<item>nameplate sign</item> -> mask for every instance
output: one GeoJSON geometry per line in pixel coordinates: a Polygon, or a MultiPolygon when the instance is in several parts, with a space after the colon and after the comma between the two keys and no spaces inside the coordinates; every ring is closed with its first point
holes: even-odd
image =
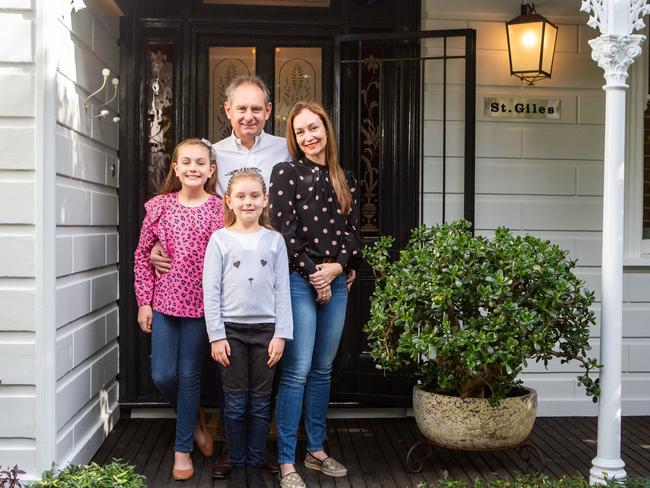
{"type": "Polygon", "coordinates": [[[521,98],[499,97],[484,97],[484,113],[485,117],[496,118],[512,118],[535,119],[560,119],[561,111],[561,99],[537,99],[521,98]]]}

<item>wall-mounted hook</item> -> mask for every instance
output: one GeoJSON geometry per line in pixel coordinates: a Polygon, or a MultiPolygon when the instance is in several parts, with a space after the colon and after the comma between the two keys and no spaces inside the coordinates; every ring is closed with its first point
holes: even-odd
{"type": "Polygon", "coordinates": [[[116,78],[112,78],[111,82],[114,88],[114,92],[111,98],[105,101],[104,103],[100,105],[98,110],[101,112],[103,108],[109,104],[117,97],[119,84],[119,78],[115,77],[116,78]]]}
{"type": "Polygon", "coordinates": [[[89,101],[92,97],[100,92],[105,88],[110,71],[107,67],[102,70],[103,81],[100,87],[89,95],[86,98],[84,102],[84,107],[86,111],[87,113],[89,109],[89,101]]]}
{"type": "MultiPolygon", "coordinates": [[[[98,107],[96,114],[91,114],[93,118],[99,118],[106,117],[111,112],[105,107],[118,97],[119,78],[115,77],[110,80],[114,88],[114,92],[110,99],[107,100],[98,107]]],[[[108,78],[110,75],[110,70],[107,68],[103,68],[102,73],[103,81],[100,87],[86,98],[84,102],[84,107],[86,112],[89,113],[89,102],[91,98],[101,92],[106,86],[108,78]]],[[[119,123],[120,119],[119,115],[113,117],[113,123],[119,123]]]]}
{"type": "MultiPolygon", "coordinates": [[[[92,93],[85,98],[84,104],[84,108],[87,113],[89,112],[89,100],[94,96],[99,93],[105,88],[110,71],[107,67],[102,70],[103,81],[100,87],[92,93]]],[[[101,104],[97,114],[92,114],[92,118],[98,118],[103,117],[109,114],[109,111],[106,109],[100,109],[106,104],[101,104]]]]}

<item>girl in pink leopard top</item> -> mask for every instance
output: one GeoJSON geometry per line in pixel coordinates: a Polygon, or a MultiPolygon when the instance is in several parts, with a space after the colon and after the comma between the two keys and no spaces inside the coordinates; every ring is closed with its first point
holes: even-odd
{"type": "Polygon", "coordinates": [[[202,280],[203,265],[206,248],[212,233],[223,227],[223,202],[214,192],[216,181],[216,163],[212,156],[210,142],[192,137],[181,142],[174,150],[169,171],[160,194],[145,203],[146,212],[135,256],[135,288],[138,307],[138,323],[143,331],[152,335],[152,380],[176,411],[177,415],[174,464],[172,475],[175,480],[184,480],[193,477],[193,467],[190,455],[195,443],[206,457],[212,454],[213,442],[199,409],[201,365],[208,340],[204,318],[202,280]],[[157,277],[149,259],[150,250],[159,241],[173,261],[169,272],[157,277]]]}

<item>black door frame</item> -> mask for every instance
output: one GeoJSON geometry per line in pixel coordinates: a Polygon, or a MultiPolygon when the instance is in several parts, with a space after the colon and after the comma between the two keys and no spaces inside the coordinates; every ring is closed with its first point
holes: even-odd
{"type": "MultiPolygon", "coordinates": [[[[133,294],[133,253],[137,244],[140,224],[144,215],[142,204],[147,196],[144,138],[147,130],[146,80],[148,72],[146,54],[147,42],[171,43],[175,58],[174,77],[175,81],[173,138],[175,143],[196,133],[201,127],[199,116],[191,111],[200,98],[196,51],[203,35],[206,39],[213,32],[216,39],[231,36],[284,36],[307,42],[328,42],[328,51],[332,52],[335,35],[359,32],[392,32],[419,29],[421,9],[420,1],[384,0],[373,2],[362,0],[332,0],[329,8],[293,7],[256,7],[241,5],[208,5],[199,0],[133,0],[124,4],[125,15],[120,22],[120,110],[121,118],[120,127],[119,254],[120,376],[120,402],[123,407],[165,405],[152,389],[147,387],[148,371],[145,366],[149,349],[135,321],[137,307],[133,294]]],[[[333,109],[333,71],[324,72],[323,92],[326,108],[333,109]]],[[[323,67],[327,61],[324,51],[323,67]]]]}

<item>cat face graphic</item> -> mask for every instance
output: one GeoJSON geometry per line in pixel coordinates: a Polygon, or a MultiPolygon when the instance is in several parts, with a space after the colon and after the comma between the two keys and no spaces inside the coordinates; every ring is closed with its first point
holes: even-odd
{"type": "MultiPolygon", "coordinates": [[[[246,263],[239,259],[238,259],[232,263],[234,267],[239,271],[241,266],[241,271],[246,272],[246,271],[250,272],[255,270],[252,269],[251,270],[249,266],[246,266],[246,263]]],[[[268,263],[265,259],[260,259],[259,262],[261,266],[261,267],[265,267],[268,263]]],[[[253,277],[248,277],[249,285],[251,285],[252,286],[254,279],[253,277]]]]}

